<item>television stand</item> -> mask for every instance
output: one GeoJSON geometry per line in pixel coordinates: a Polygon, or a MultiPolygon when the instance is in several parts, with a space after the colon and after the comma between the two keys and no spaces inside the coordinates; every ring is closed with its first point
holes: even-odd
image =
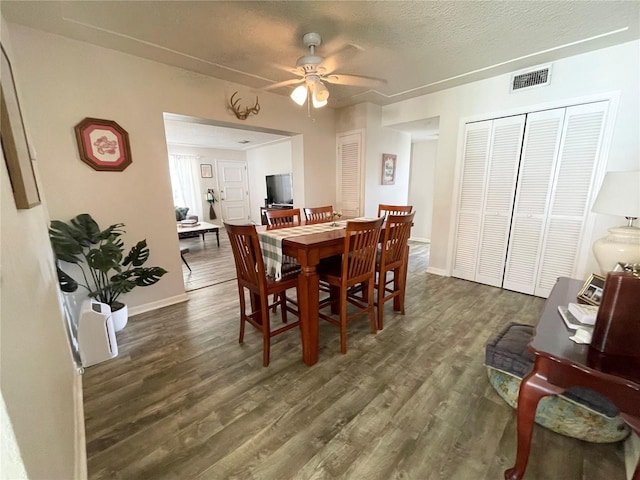
{"type": "Polygon", "coordinates": [[[260,207],[261,224],[263,225],[267,225],[266,213],[265,212],[269,210],[282,210],[293,209],[293,204],[270,204],[265,207],[260,207]]]}

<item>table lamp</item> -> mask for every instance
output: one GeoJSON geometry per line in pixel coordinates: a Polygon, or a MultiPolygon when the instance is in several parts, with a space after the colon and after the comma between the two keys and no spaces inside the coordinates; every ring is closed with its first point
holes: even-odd
{"type": "Polygon", "coordinates": [[[640,217],[640,170],[638,171],[607,172],[601,187],[592,208],[592,212],[625,217],[628,222],[626,226],[614,227],[609,229],[609,235],[596,241],[593,246],[594,255],[603,274],[613,270],[618,263],[629,264],[640,263],[640,228],[633,226],[634,220],[640,217]]]}

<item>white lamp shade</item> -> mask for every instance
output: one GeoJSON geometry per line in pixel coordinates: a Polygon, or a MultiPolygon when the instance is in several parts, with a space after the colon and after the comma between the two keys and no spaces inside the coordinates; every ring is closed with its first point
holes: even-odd
{"type": "Polygon", "coordinates": [[[597,213],[627,217],[640,217],[640,171],[625,171],[621,172],[607,172],[592,208],[593,212],[597,213]]]}
{"type": "Polygon", "coordinates": [[[297,87],[296,87],[290,96],[292,100],[301,106],[304,104],[307,98],[307,94],[308,94],[306,85],[301,85],[297,87]]]}

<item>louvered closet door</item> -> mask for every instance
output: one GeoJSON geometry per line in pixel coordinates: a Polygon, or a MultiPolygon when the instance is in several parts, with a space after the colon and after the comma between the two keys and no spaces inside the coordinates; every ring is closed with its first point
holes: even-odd
{"type": "Polygon", "coordinates": [[[488,161],[490,136],[493,120],[466,124],[463,157],[462,183],[460,189],[456,235],[456,243],[452,275],[459,278],[470,280],[475,280],[475,275],[482,209],[482,203],[484,198],[486,170],[488,161]]]}
{"type": "Polygon", "coordinates": [[[362,132],[358,132],[337,136],[338,157],[337,180],[337,207],[345,217],[358,217],[362,215],[361,209],[362,199],[361,175],[362,155],[362,145],[363,143],[362,132]]]}
{"type": "Polygon", "coordinates": [[[538,296],[547,297],[559,276],[575,276],[576,260],[592,193],[594,175],[601,148],[608,102],[595,103],[567,108],[564,127],[550,204],[550,208],[544,234],[543,245],[534,294],[538,296]]]}
{"type": "Polygon", "coordinates": [[[503,287],[507,289],[529,294],[534,293],[545,224],[552,190],[553,180],[560,144],[565,114],[565,108],[528,114],[517,186],[503,287]]]}
{"type": "Polygon", "coordinates": [[[526,115],[498,119],[493,121],[487,172],[486,184],[480,231],[480,239],[476,269],[475,281],[498,287],[502,286],[513,203],[526,115]]]}

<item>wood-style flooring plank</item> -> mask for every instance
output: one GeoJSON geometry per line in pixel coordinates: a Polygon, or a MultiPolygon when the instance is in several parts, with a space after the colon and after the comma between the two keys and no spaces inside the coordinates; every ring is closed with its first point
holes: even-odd
{"type": "MultiPolygon", "coordinates": [[[[272,339],[271,366],[262,368],[262,335],[248,325],[243,345],[238,343],[238,301],[234,267],[226,234],[221,230],[221,248],[216,247],[214,235],[185,240],[191,250],[187,258],[194,271],[185,283],[191,290],[188,302],[132,317],[125,329],[117,334],[119,357],[87,369],[83,381],[89,479],[307,480],[316,479],[386,479],[419,480],[442,479],[499,479],[515,458],[515,413],[489,385],[483,364],[485,343],[510,321],[535,325],[545,302],[541,299],[471,282],[427,274],[428,245],[412,243],[407,286],[406,316],[393,311],[391,301],[385,305],[385,328],[374,336],[365,317],[348,324],[348,354],[340,355],[339,329],[325,322],[320,323],[319,363],[309,368],[302,361],[300,334],[296,328],[272,339]]],[[[557,478],[565,480],[625,479],[621,445],[586,444],[536,426],[526,480],[557,478]]],[[[280,324],[279,314],[272,314],[272,323],[280,324]]]]}

